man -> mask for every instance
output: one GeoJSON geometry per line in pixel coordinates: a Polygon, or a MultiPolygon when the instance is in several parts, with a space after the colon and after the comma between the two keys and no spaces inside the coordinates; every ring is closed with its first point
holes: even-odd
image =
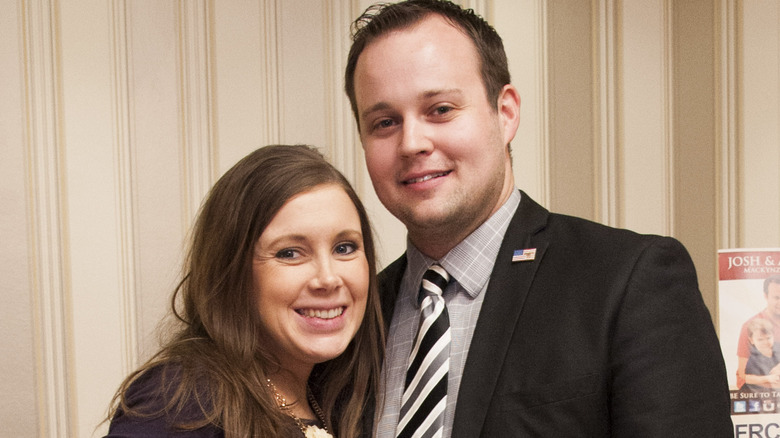
{"type": "Polygon", "coordinates": [[[373,7],[357,20],[345,76],[347,93],[353,109],[372,182],[380,201],[408,227],[407,253],[384,270],[380,278],[384,313],[389,326],[384,372],[385,393],[379,403],[375,430],[378,437],[412,436],[477,437],[620,437],[733,437],[724,362],[710,317],[700,295],[693,264],[683,247],[671,238],[644,236],[549,212],[514,187],[509,144],[518,128],[520,97],[510,81],[502,40],[481,18],[450,3],[431,0],[413,0],[383,7],[373,7]]]}
{"type": "Polygon", "coordinates": [[[737,387],[741,388],[745,383],[746,366],[751,354],[748,327],[751,323],[757,319],[762,319],[770,322],[773,327],[773,333],[774,339],[780,340],[780,274],[773,275],[765,279],[763,285],[763,291],[766,302],[766,306],[763,310],[746,321],[742,326],[737,347],[738,364],[737,373],[737,387]]]}

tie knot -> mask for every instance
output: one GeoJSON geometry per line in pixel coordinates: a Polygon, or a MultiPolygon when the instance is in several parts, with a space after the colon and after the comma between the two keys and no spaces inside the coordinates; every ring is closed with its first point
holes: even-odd
{"type": "Polygon", "coordinates": [[[435,295],[441,297],[445,288],[449,281],[450,277],[446,270],[438,264],[430,266],[423,276],[419,297],[420,303],[426,295],[435,295]]]}

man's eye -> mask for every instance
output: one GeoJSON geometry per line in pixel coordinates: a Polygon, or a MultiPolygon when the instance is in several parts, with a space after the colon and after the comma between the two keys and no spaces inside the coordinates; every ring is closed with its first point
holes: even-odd
{"type": "Polygon", "coordinates": [[[382,129],[391,127],[394,125],[394,121],[391,119],[382,119],[375,124],[375,129],[382,129]]]}
{"type": "Polygon", "coordinates": [[[449,105],[441,105],[434,108],[433,113],[436,116],[443,116],[453,111],[453,107],[449,105]]]}

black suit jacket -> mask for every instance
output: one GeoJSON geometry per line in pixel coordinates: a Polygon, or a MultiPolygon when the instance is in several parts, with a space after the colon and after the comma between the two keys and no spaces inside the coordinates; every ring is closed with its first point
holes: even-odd
{"type": "MultiPolygon", "coordinates": [[[[729,437],[733,436],[725,365],[713,324],[699,292],[693,263],[683,246],[672,238],[642,235],[603,226],[586,220],[550,213],[522,192],[522,200],[501,245],[472,340],[460,387],[452,437],[729,437]],[[537,248],[534,261],[511,262],[514,249],[537,248]]],[[[406,260],[403,256],[379,274],[385,320],[390,322],[406,260]]]]}

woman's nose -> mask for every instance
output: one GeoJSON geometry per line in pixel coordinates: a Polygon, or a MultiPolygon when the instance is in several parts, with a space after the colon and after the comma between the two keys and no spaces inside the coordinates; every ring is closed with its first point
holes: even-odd
{"type": "Polygon", "coordinates": [[[319,261],[317,268],[317,271],[312,279],[311,285],[314,289],[330,291],[337,288],[343,284],[341,277],[335,268],[334,261],[328,259],[319,261]]]}

